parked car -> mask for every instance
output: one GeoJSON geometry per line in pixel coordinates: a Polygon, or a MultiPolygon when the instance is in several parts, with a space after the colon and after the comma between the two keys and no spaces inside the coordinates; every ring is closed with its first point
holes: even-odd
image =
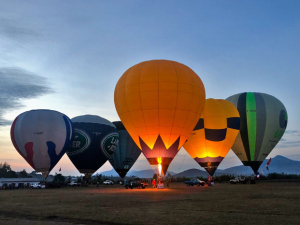
{"type": "Polygon", "coordinates": [[[194,186],[195,185],[200,186],[204,186],[205,184],[205,182],[198,179],[190,179],[189,181],[185,181],[185,184],[188,186],[194,186]]]}
{"type": "Polygon", "coordinates": [[[132,189],[136,187],[140,189],[145,189],[146,186],[148,186],[148,182],[143,182],[139,179],[134,179],[136,180],[128,181],[126,179],[124,187],[127,189],[129,188],[132,189]]]}
{"type": "Polygon", "coordinates": [[[248,181],[245,177],[241,178],[237,177],[235,178],[230,180],[230,181],[231,184],[235,184],[239,183],[246,184],[248,181]]]}
{"type": "Polygon", "coordinates": [[[73,187],[80,187],[81,184],[79,183],[77,183],[73,181],[69,183],[68,186],[73,187]]]}
{"type": "Polygon", "coordinates": [[[239,183],[239,179],[236,177],[237,178],[232,179],[229,181],[231,184],[235,184],[239,183]]]}
{"type": "Polygon", "coordinates": [[[113,185],[114,183],[114,182],[110,180],[107,180],[103,182],[103,184],[108,185],[113,185]]]}
{"type": "Polygon", "coordinates": [[[45,185],[44,184],[40,184],[34,183],[36,184],[31,184],[31,188],[34,189],[45,189],[45,185]]]}

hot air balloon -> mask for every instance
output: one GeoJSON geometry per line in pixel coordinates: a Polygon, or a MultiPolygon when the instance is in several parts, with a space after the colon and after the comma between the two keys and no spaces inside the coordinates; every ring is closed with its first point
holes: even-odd
{"type": "Polygon", "coordinates": [[[116,171],[120,176],[123,179],[141,154],[141,150],[139,148],[132,139],[126,130],[124,126],[121,121],[116,121],[118,122],[113,122],[118,131],[119,137],[119,143],[112,156],[110,156],[109,161],[110,163],[116,171]]]}
{"type": "Polygon", "coordinates": [[[264,159],[266,158],[279,141],[284,133],[287,125],[287,112],[283,104],[276,98],[268,94],[252,92],[246,92],[230,96],[227,100],[233,103],[237,108],[239,112],[241,120],[240,131],[234,144],[232,149],[245,166],[250,166],[253,170],[256,173],[264,159]]]}
{"type": "Polygon", "coordinates": [[[139,63],[128,69],[121,77],[116,85],[114,98],[117,112],[121,120],[134,141],[139,147],[151,165],[157,167],[165,175],[169,165],[197,123],[204,108],[205,96],[205,90],[202,82],[195,72],[188,67],[177,62],[165,60],[153,60],[139,63]]]}
{"type": "Polygon", "coordinates": [[[30,165],[36,172],[41,172],[45,179],[53,168],[65,153],[71,143],[73,131],[72,123],[67,116],[59,112],[51,110],[32,110],[20,114],[14,121],[11,128],[11,139],[14,146],[20,154],[30,165]]]}
{"type": "Polygon", "coordinates": [[[198,164],[202,167],[212,176],[219,165],[227,154],[234,143],[237,136],[239,132],[240,123],[240,119],[239,114],[235,106],[231,103],[225,100],[217,99],[206,99],[204,110],[198,122],[190,136],[187,141],[183,146],[187,152],[191,155],[198,164]]]}
{"type": "Polygon", "coordinates": [[[74,137],[72,143],[70,147],[67,151],[68,156],[80,173],[84,173],[88,178],[101,167],[114,152],[117,146],[119,141],[119,136],[116,127],[109,121],[101,117],[92,115],[84,115],[82,116],[74,117],[72,120],[74,128],[74,137]]]}

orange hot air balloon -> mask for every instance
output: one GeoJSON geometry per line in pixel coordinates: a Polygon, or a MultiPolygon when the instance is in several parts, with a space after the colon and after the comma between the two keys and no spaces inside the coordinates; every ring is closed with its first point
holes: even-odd
{"type": "Polygon", "coordinates": [[[183,146],[186,150],[195,160],[198,164],[202,167],[212,176],[220,163],[227,154],[231,148],[234,143],[239,132],[240,124],[240,118],[239,113],[235,106],[227,100],[206,99],[204,110],[199,121],[187,141],[183,146]]]}
{"type": "Polygon", "coordinates": [[[150,61],[142,62],[128,69],[121,77],[116,85],[114,97],[117,112],[122,122],[134,141],[139,147],[151,165],[161,167],[163,176],[166,172],[169,165],[196,125],[204,108],[205,96],[205,90],[202,82],[195,72],[188,67],[177,62],[165,60],[152,60],[150,61]]]}

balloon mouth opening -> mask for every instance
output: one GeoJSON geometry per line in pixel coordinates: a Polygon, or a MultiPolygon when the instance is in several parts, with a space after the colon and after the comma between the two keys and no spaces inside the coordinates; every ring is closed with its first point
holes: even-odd
{"type": "Polygon", "coordinates": [[[44,179],[46,180],[47,176],[48,178],[49,171],[45,172],[41,172],[44,179]]]}

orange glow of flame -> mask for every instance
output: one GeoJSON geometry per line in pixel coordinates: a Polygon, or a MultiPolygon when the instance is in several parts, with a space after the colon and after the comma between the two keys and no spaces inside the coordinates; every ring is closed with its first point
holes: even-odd
{"type": "Polygon", "coordinates": [[[161,173],[162,169],[161,162],[162,164],[162,160],[160,156],[158,159],[157,157],[158,167],[159,174],[161,177],[162,174],[161,173]]]}
{"type": "Polygon", "coordinates": [[[161,176],[161,172],[162,168],[161,164],[158,164],[158,169],[160,177],[161,176]]]}

